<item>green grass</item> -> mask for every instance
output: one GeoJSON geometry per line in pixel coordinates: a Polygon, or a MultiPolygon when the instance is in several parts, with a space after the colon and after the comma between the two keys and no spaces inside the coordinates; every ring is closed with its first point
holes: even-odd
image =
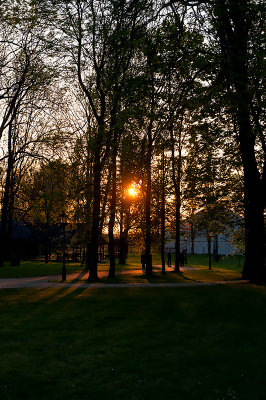
{"type": "MultiPolygon", "coordinates": [[[[244,263],[244,256],[232,255],[221,255],[218,261],[214,261],[213,258],[211,259],[213,267],[218,268],[223,268],[235,270],[242,270],[244,263]]],[[[193,266],[208,266],[209,260],[207,254],[197,254],[193,255],[189,254],[187,256],[187,264],[193,266]]],[[[129,264],[135,263],[133,264],[140,266],[140,254],[129,253],[129,258],[128,260],[129,264]]],[[[152,258],[153,265],[161,265],[161,258],[159,253],[153,253],[153,260],[152,258]]],[[[172,257],[172,265],[174,265],[175,259],[175,255],[173,252],[172,257]]],[[[166,256],[165,259],[166,261],[166,256]]]]}
{"type": "MultiPolygon", "coordinates": [[[[212,266],[215,268],[223,268],[235,270],[242,270],[242,269],[244,265],[244,256],[232,255],[221,255],[219,261],[214,261],[212,258],[212,266]]],[[[206,254],[196,255],[198,254],[192,255],[188,254],[188,263],[189,265],[202,266],[208,266],[208,255],[206,254]]]]}
{"type": "Polygon", "coordinates": [[[211,400],[265,400],[266,340],[266,320],[264,316],[266,304],[266,287],[243,286],[195,287],[179,288],[81,289],[69,288],[0,290],[0,400],[26,399],[31,400],[57,400],[62,399],[83,400],[126,400],[198,399],[211,400]]]}
{"type": "MultiPolygon", "coordinates": [[[[27,261],[21,261],[20,266],[10,266],[10,263],[5,263],[4,267],[0,268],[0,278],[17,278],[24,277],[41,276],[54,275],[61,274],[62,267],[62,263],[58,262],[52,261],[47,264],[44,263],[44,261],[36,260],[31,260],[27,261]]],[[[68,272],[76,272],[81,270],[80,263],[72,263],[67,266],[68,272]]]]}
{"type": "MultiPolygon", "coordinates": [[[[218,269],[228,269],[237,271],[241,271],[243,267],[244,263],[244,256],[228,255],[220,256],[219,262],[212,259],[212,267],[218,269]]],[[[129,256],[127,260],[127,264],[124,266],[117,265],[117,270],[119,271],[125,269],[130,270],[141,269],[140,254],[133,253],[129,253],[129,256]]],[[[208,267],[209,263],[208,259],[208,255],[204,254],[200,255],[190,255],[190,253],[187,257],[187,265],[191,266],[195,266],[208,267]]],[[[153,265],[161,265],[161,259],[160,254],[154,252],[152,259],[153,265]]],[[[107,262],[103,264],[99,264],[100,270],[106,270],[109,266],[107,262]]],[[[175,259],[175,254],[172,254],[172,265],[174,265],[175,259]]]]}
{"type": "MultiPolygon", "coordinates": [[[[171,271],[164,276],[155,267],[153,277],[147,278],[143,273],[141,267],[139,254],[129,254],[126,266],[117,264],[116,268],[117,276],[115,282],[137,283],[150,282],[178,282],[201,281],[217,281],[241,279],[241,269],[238,264],[238,258],[233,256],[221,257],[220,261],[213,264],[211,272],[208,269],[208,257],[204,255],[188,255],[188,264],[198,268],[194,271],[186,271],[177,275],[171,271]],[[123,272],[127,272],[126,276],[123,272]]],[[[46,264],[38,259],[32,261],[22,261],[20,266],[14,267],[6,263],[4,267],[0,269],[0,278],[15,278],[36,276],[57,275],[61,275],[62,263],[53,261],[46,264]]],[[[67,276],[74,272],[81,273],[83,270],[79,263],[67,263],[67,276]]],[[[98,267],[100,277],[102,272],[106,275],[109,268],[108,260],[104,263],[100,263],[98,267]]],[[[153,265],[160,265],[160,254],[153,254],[153,265]]],[[[103,282],[109,282],[105,278],[101,278],[103,282]]],[[[81,278],[87,280],[87,274],[81,278]]]]}
{"type": "MultiPolygon", "coordinates": [[[[173,271],[167,271],[165,275],[158,271],[154,271],[152,277],[147,277],[144,273],[134,270],[130,271],[124,274],[117,272],[115,280],[108,278],[106,273],[103,278],[99,272],[100,282],[109,284],[110,283],[182,283],[205,282],[209,282],[232,281],[241,279],[241,275],[238,271],[234,271],[225,269],[220,270],[218,269],[214,269],[210,271],[205,267],[200,267],[196,270],[192,270],[184,271],[180,273],[176,273],[173,271]]],[[[69,277],[69,282],[78,282],[87,281],[88,275],[80,277],[71,280],[69,277]]]]}

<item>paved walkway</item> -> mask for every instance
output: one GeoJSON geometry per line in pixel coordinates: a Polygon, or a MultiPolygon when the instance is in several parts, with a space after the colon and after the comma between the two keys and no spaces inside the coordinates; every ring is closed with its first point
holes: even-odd
{"type": "MultiPolygon", "coordinates": [[[[16,278],[0,279],[0,289],[17,288],[38,288],[61,287],[100,288],[114,288],[137,287],[182,287],[201,286],[222,285],[238,283],[247,283],[248,281],[241,280],[235,281],[227,281],[205,282],[174,283],[104,283],[87,283],[85,277],[88,273],[81,272],[83,273],[76,273],[67,275],[67,280],[84,279],[83,281],[75,282],[60,282],[61,278],[61,275],[53,275],[41,277],[16,278]]],[[[99,273],[99,277],[104,274],[99,273]]]]}

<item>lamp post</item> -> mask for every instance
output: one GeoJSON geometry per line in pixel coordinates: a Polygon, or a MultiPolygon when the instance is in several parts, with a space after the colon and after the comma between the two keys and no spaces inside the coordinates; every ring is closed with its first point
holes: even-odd
{"type": "Polygon", "coordinates": [[[63,256],[62,273],[62,281],[63,283],[66,279],[66,273],[65,256],[65,229],[67,221],[67,217],[64,211],[60,216],[61,222],[61,223],[63,226],[63,256]]]}

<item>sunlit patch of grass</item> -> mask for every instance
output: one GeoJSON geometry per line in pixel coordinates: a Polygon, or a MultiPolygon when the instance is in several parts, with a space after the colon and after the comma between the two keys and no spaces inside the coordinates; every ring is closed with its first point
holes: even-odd
{"type": "MultiPolygon", "coordinates": [[[[123,270],[125,271],[117,270],[115,279],[108,279],[108,275],[107,270],[105,274],[99,273],[99,282],[108,284],[113,283],[182,283],[205,282],[213,282],[241,280],[241,276],[240,272],[229,269],[221,269],[214,268],[210,270],[206,267],[197,267],[197,269],[191,270],[181,269],[181,273],[176,273],[172,270],[168,271],[163,275],[161,271],[158,268],[153,270],[153,276],[147,276],[141,269],[123,270]]],[[[88,278],[88,274],[87,274],[70,279],[66,282],[78,283],[76,282],[86,282],[88,278]]]]}
{"type": "Polygon", "coordinates": [[[224,269],[217,268],[213,268],[210,270],[207,268],[202,266],[197,269],[184,272],[183,274],[191,279],[193,279],[197,281],[207,281],[211,282],[216,281],[221,281],[240,280],[241,278],[241,272],[239,271],[223,268],[224,269]]]}
{"type": "MultiPolygon", "coordinates": [[[[157,267],[154,270],[154,276],[150,279],[155,279],[159,282],[170,281],[182,281],[182,279],[189,280],[208,280],[241,279],[241,269],[235,264],[237,260],[235,256],[221,257],[220,261],[213,264],[212,271],[208,272],[208,261],[207,256],[203,255],[188,256],[188,265],[196,266],[197,270],[193,271],[186,271],[180,275],[172,274],[172,271],[168,271],[165,277],[161,276],[158,267],[161,265],[160,254],[153,254],[153,265],[157,267]]],[[[36,276],[61,275],[62,266],[61,262],[52,261],[47,264],[39,260],[32,261],[21,261],[20,266],[11,266],[7,262],[3,268],[0,268],[0,278],[15,278],[36,276]]],[[[125,265],[119,265],[117,260],[116,271],[119,280],[141,280],[145,279],[142,272],[140,254],[135,254],[129,253],[127,261],[125,265]],[[124,272],[130,272],[127,277],[120,276],[124,272]]],[[[84,267],[77,263],[66,263],[68,277],[72,273],[77,273],[82,276],[84,267]]],[[[109,267],[109,259],[98,265],[99,275],[103,274],[107,275],[109,267]]],[[[174,265],[174,254],[173,256],[172,265],[174,265]]]]}

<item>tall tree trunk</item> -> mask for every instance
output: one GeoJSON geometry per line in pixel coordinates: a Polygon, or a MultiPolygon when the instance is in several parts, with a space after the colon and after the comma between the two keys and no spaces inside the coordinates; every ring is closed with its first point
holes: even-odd
{"type": "Polygon", "coordinates": [[[195,228],[193,222],[190,222],[190,229],[191,245],[191,254],[195,255],[195,239],[196,235],[195,228]]]}
{"type": "Polygon", "coordinates": [[[100,152],[104,129],[104,124],[99,125],[99,126],[95,144],[94,154],[93,175],[93,196],[92,217],[91,240],[91,267],[90,267],[88,280],[91,282],[99,280],[97,271],[98,265],[98,257],[99,235],[100,207],[101,201],[101,159],[100,152]]]}
{"type": "Polygon", "coordinates": [[[162,269],[162,273],[165,274],[165,160],[164,147],[164,143],[163,141],[162,156],[162,184],[161,203],[161,255],[162,269]]]}
{"type": "Polygon", "coordinates": [[[120,167],[121,187],[121,200],[119,214],[120,212],[119,237],[120,245],[119,260],[119,264],[124,265],[126,262],[126,258],[127,254],[126,253],[126,249],[127,235],[125,231],[125,202],[126,204],[124,197],[124,183],[123,179],[124,175],[124,169],[123,160],[121,156],[120,163],[120,167]]]}
{"type": "Polygon", "coordinates": [[[116,214],[117,198],[117,157],[119,137],[118,131],[116,126],[116,122],[118,109],[118,105],[117,98],[115,98],[111,114],[110,130],[109,133],[112,138],[111,161],[111,190],[110,213],[110,217],[108,226],[109,248],[110,265],[109,270],[108,279],[115,279],[115,253],[114,234],[115,218],[116,214]]]}
{"type": "Polygon", "coordinates": [[[49,263],[50,246],[49,234],[50,232],[50,225],[46,224],[45,229],[44,235],[45,235],[44,239],[45,255],[45,264],[49,263]]]}
{"type": "Polygon", "coordinates": [[[127,230],[123,231],[120,231],[120,245],[119,260],[119,264],[124,265],[126,264],[126,260],[128,255],[128,234],[127,230]]]}
{"type": "Polygon", "coordinates": [[[92,210],[91,205],[93,197],[93,189],[91,181],[91,176],[93,176],[93,168],[91,165],[91,159],[89,146],[87,143],[86,171],[86,201],[85,216],[86,220],[85,233],[85,246],[84,250],[85,256],[85,266],[84,271],[88,271],[91,269],[92,261],[92,234],[91,230],[92,224],[92,210]]]}
{"type": "Polygon", "coordinates": [[[250,282],[257,283],[265,282],[266,278],[265,255],[264,251],[265,241],[264,243],[265,235],[264,216],[262,208],[257,206],[257,202],[253,202],[245,207],[245,244],[246,242],[245,251],[245,262],[242,275],[243,279],[248,279],[250,282]]]}
{"type": "Polygon", "coordinates": [[[108,278],[113,279],[115,278],[115,256],[114,235],[115,216],[116,210],[116,189],[117,191],[116,182],[116,154],[113,154],[113,160],[111,168],[112,168],[112,186],[111,193],[110,212],[110,216],[108,228],[109,246],[110,266],[109,271],[108,278]]]}
{"type": "Polygon", "coordinates": [[[218,261],[219,259],[219,247],[218,238],[218,234],[214,234],[213,249],[213,257],[215,261],[218,261]]]}
{"type": "MultiPolygon", "coordinates": [[[[176,205],[176,211],[175,215],[176,219],[175,228],[175,267],[174,271],[176,272],[180,272],[180,263],[181,259],[180,248],[180,190],[177,190],[176,193],[176,202],[175,207],[176,205]]],[[[179,183],[178,186],[179,188],[179,183]]]]}
{"type": "Polygon", "coordinates": [[[252,135],[251,127],[246,115],[239,113],[240,143],[244,172],[244,192],[245,214],[245,262],[242,275],[243,279],[247,279],[251,282],[255,283],[259,283],[266,280],[265,252],[264,241],[264,214],[265,192],[265,188],[263,188],[263,182],[260,178],[256,163],[254,150],[255,144],[252,135]],[[250,142],[254,143],[250,147],[250,142]]]}
{"type": "Polygon", "coordinates": [[[130,203],[128,204],[122,200],[121,207],[121,212],[120,233],[120,247],[119,260],[119,264],[123,264],[122,265],[126,264],[126,259],[128,255],[128,232],[130,228],[130,203]]]}
{"type": "Polygon", "coordinates": [[[86,231],[86,243],[84,251],[85,251],[85,266],[84,271],[88,271],[91,269],[92,261],[92,249],[91,232],[86,231]]]}
{"type": "Polygon", "coordinates": [[[9,246],[8,227],[11,195],[12,189],[12,173],[14,166],[14,161],[12,149],[12,125],[10,125],[8,135],[8,162],[6,174],[6,178],[5,182],[3,199],[2,203],[1,216],[0,242],[0,267],[4,266],[4,260],[6,256],[10,257],[7,251],[9,246]]]}
{"type": "Polygon", "coordinates": [[[49,241],[50,223],[50,211],[48,205],[47,199],[45,199],[45,208],[46,212],[45,214],[46,220],[44,226],[44,259],[46,265],[49,261],[49,241]]]}
{"type": "Polygon", "coordinates": [[[171,152],[172,174],[172,178],[174,187],[175,195],[175,220],[176,218],[175,225],[175,267],[174,272],[180,272],[180,263],[181,259],[180,250],[180,218],[181,196],[181,192],[180,188],[181,182],[181,144],[180,140],[181,132],[182,127],[181,126],[179,138],[178,155],[178,161],[177,170],[176,172],[175,151],[175,141],[173,129],[173,126],[171,126],[170,129],[171,144],[172,144],[171,152]]]}
{"type": "Polygon", "coordinates": [[[255,134],[251,122],[251,113],[250,108],[252,100],[249,91],[248,64],[248,51],[249,29],[252,22],[248,1],[242,1],[239,8],[233,1],[226,6],[224,0],[217,0],[214,9],[217,20],[217,31],[220,41],[227,73],[227,79],[230,85],[234,87],[234,115],[236,116],[238,124],[240,149],[244,172],[244,193],[245,215],[245,263],[242,275],[243,279],[247,279],[251,282],[258,283],[266,280],[265,252],[264,241],[264,208],[266,204],[266,165],[265,142],[262,137],[264,156],[264,168],[262,173],[259,172],[255,152],[255,134]]]}
{"type": "Polygon", "coordinates": [[[7,248],[6,249],[6,253],[10,259],[12,263],[12,265],[19,265],[19,259],[20,257],[19,250],[15,245],[12,240],[12,235],[14,224],[14,203],[15,199],[14,184],[14,176],[12,176],[11,179],[11,187],[9,199],[8,214],[8,220],[6,236],[7,240],[6,244],[7,248]],[[12,255],[14,255],[15,259],[13,258],[12,260],[12,255]]]}
{"type": "Polygon", "coordinates": [[[248,105],[248,89],[247,78],[243,70],[241,82],[236,82],[237,115],[239,128],[239,137],[241,153],[244,171],[244,192],[245,214],[245,263],[243,271],[243,279],[248,279],[252,282],[256,283],[262,282],[266,280],[265,252],[264,241],[264,217],[265,193],[264,180],[259,173],[255,153],[255,136],[251,124],[250,112],[248,105]]]}
{"type": "Polygon", "coordinates": [[[146,230],[145,239],[145,252],[146,270],[146,274],[147,276],[151,276],[153,271],[152,270],[151,247],[151,169],[152,147],[152,142],[150,139],[148,142],[148,147],[146,157],[146,186],[145,209],[146,230]]]}
{"type": "Polygon", "coordinates": [[[100,234],[102,233],[105,219],[106,213],[106,208],[108,199],[109,191],[110,193],[111,177],[111,168],[108,172],[107,182],[105,186],[105,190],[104,195],[102,201],[102,206],[100,219],[100,223],[99,230],[100,234]]]}
{"type": "Polygon", "coordinates": [[[209,270],[211,270],[211,236],[208,231],[207,237],[208,253],[208,262],[209,270]]]}
{"type": "Polygon", "coordinates": [[[124,248],[125,235],[124,232],[124,214],[123,203],[123,199],[121,200],[120,213],[120,220],[119,239],[120,245],[119,260],[119,264],[120,264],[124,265],[126,262],[126,260],[124,248]]]}

